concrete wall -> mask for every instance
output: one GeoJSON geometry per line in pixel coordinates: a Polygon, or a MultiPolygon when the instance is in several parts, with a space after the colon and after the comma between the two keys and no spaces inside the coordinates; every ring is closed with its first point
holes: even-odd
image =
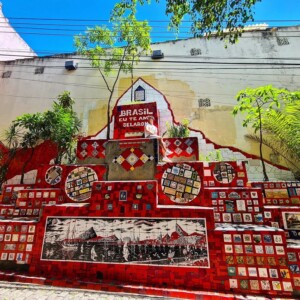
{"type": "MultiPolygon", "coordinates": [[[[294,65],[299,59],[299,41],[297,37],[300,27],[294,27],[254,30],[245,33],[236,45],[229,45],[226,49],[224,42],[213,38],[209,40],[202,38],[165,42],[151,45],[153,50],[162,50],[164,58],[160,60],[152,60],[150,56],[142,58],[142,62],[135,67],[134,78],[141,77],[167,97],[177,121],[188,118],[192,128],[200,130],[212,141],[223,146],[233,146],[254,154],[258,153],[257,145],[253,145],[243,139],[248,130],[241,127],[241,117],[233,118],[231,114],[232,108],[236,103],[235,96],[239,91],[248,87],[255,87],[271,84],[275,86],[295,90],[300,88],[299,83],[300,69],[294,65]],[[207,99],[211,102],[211,107],[199,107],[199,99],[207,99]]],[[[0,72],[12,71],[11,78],[0,78],[0,96],[2,107],[2,116],[0,120],[0,131],[4,130],[15,117],[26,112],[30,113],[44,110],[49,108],[53,100],[64,90],[69,90],[76,101],[76,110],[83,122],[83,132],[89,135],[97,133],[106,123],[106,108],[108,93],[99,72],[91,68],[87,60],[74,55],[64,55],[45,58],[34,58],[0,63],[0,72]],[[66,60],[73,60],[78,63],[78,69],[74,71],[67,71],[64,66],[66,60]],[[45,66],[44,74],[35,74],[35,68],[45,66]]],[[[128,89],[131,84],[130,76],[122,74],[116,88],[112,105],[128,89]]]]}

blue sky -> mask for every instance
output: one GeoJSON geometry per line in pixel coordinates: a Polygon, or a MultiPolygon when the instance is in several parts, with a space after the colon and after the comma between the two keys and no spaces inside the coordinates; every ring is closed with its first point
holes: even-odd
{"type": "MultiPolygon", "coordinates": [[[[87,1],[69,0],[31,0],[27,1],[21,0],[0,0],[3,5],[3,11],[5,15],[16,30],[29,45],[35,51],[40,55],[44,55],[56,53],[61,53],[74,52],[73,39],[74,35],[84,31],[86,27],[101,23],[92,20],[108,20],[110,11],[117,0],[91,0],[87,1]]],[[[259,24],[265,22],[272,26],[284,26],[300,24],[300,0],[262,0],[255,8],[255,18],[259,24]],[[292,23],[291,20],[297,20],[292,23]]],[[[158,5],[152,0],[154,4],[149,6],[145,6],[139,9],[139,18],[149,20],[153,29],[152,40],[157,41],[170,40],[176,38],[174,34],[167,31],[168,19],[165,15],[164,10],[165,5],[164,0],[158,5]]],[[[179,37],[186,37],[188,29],[186,23],[181,30],[179,37]]]]}

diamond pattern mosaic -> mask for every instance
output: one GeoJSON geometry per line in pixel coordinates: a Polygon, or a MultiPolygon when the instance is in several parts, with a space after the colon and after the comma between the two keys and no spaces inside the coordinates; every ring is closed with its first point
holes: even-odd
{"type": "Polygon", "coordinates": [[[129,148],[122,152],[122,154],[117,157],[113,158],[113,163],[116,163],[123,167],[126,171],[132,171],[136,168],[144,165],[146,162],[154,160],[154,158],[152,155],[148,155],[143,152],[140,148],[129,148]]]}

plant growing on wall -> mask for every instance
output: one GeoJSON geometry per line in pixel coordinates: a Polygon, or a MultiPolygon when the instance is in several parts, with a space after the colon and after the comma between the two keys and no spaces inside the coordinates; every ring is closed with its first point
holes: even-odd
{"type": "Polygon", "coordinates": [[[58,148],[58,154],[56,158],[55,163],[60,164],[63,160],[68,163],[73,163],[76,158],[74,150],[75,150],[77,139],[81,125],[81,123],[76,113],[73,109],[73,106],[75,102],[68,91],[65,91],[57,97],[57,103],[55,100],[52,107],[52,110],[45,112],[45,121],[50,125],[48,128],[48,139],[55,143],[58,148]]]}
{"type": "MultiPolygon", "coordinates": [[[[263,144],[271,149],[278,156],[285,160],[286,163],[294,174],[298,180],[300,177],[300,134],[299,136],[300,128],[300,92],[294,92],[289,95],[288,99],[280,109],[272,110],[267,111],[262,123],[262,127],[264,132],[264,136],[262,140],[263,144]]],[[[249,134],[245,136],[252,141],[259,142],[259,136],[253,134],[249,134]]]]}
{"type": "Polygon", "coordinates": [[[138,21],[135,16],[136,11],[136,7],[128,3],[119,9],[117,14],[114,10],[111,17],[112,29],[110,29],[105,26],[97,26],[93,28],[88,28],[85,34],[75,37],[75,43],[78,53],[90,59],[91,66],[98,69],[109,93],[107,109],[107,139],[110,139],[110,123],[111,103],[117,82],[120,76],[121,72],[132,74],[134,67],[139,61],[140,55],[147,52],[150,48],[150,27],[147,21],[138,21]]]}
{"type": "Polygon", "coordinates": [[[169,125],[171,124],[168,122],[166,123],[167,129],[167,133],[168,137],[173,138],[177,137],[182,138],[184,138],[189,137],[190,133],[190,131],[188,127],[189,123],[190,122],[186,119],[182,119],[184,120],[180,123],[176,124],[169,125]]]}
{"type": "Polygon", "coordinates": [[[5,133],[5,141],[8,146],[9,152],[8,159],[1,164],[1,173],[7,169],[9,164],[13,159],[17,149],[19,148],[30,151],[30,154],[23,164],[20,183],[23,184],[25,171],[28,164],[33,159],[36,146],[48,140],[53,142],[58,147],[58,154],[55,160],[55,163],[61,163],[63,157],[65,154],[68,160],[72,159],[72,149],[76,140],[76,136],[79,131],[80,126],[80,122],[72,107],[75,101],[71,98],[70,93],[65,91],[65,92],[58,96],[58,101],[53,103],[52,109],[42,113],[25,114],[15,119],[5,133]]]}
{"type": "Polygon", "coordinates": [[[203,155],[201,152],[199,156],[199,161],[206,161],[210,162],[212,161],[216,161],[220,162],[225,160],[224,159],[222,153],[220,149],[219,149],[212,151],[207,154],[208,155],[203,155]]]}
{"type": "MultiPolygon", "coordinates": [[[[205,35],[209,36],[216,36],[222,38],[227,37],[230,43],[235,43],[241,35],[245,24],[250,21],[254,21],[253,14],[253,6],[262,0],[208,0],[166,0],[166,15],[170,15],[170,27],[178,31],[180,25],[184,18],[191,20],[191,32],[197,37],[205,35]]],[[[130,5],[136,7],[138,4],[143,5],[152,2],[149,0],[121,0],[115,7],[116,14],[121,14],[123,9],[130,5]]],[[[157,4],[158,3],[163,1],[156,0],[157,4]]]]}
{"type": "Polygon", "coordinates": [[[251,126],[254,130],[254,134],[257,134],[259,143],[259,152],[263,170],[264,181],[269,181],[268,177],[263,156],[263,138],[264,132],[263,125],[266,121],[271,112],[275,109],[279,109],[282,104],[292,101],[296,98],[294,94],[284,89],[279,89],[270,85],[257,88],[248,88],[239,92],[237,98],[238,105],[235,106],[233,110],[233,115],[236,116],[239,112],[245,114],[245,117],[243,121],[243,127],[251,126]]]}

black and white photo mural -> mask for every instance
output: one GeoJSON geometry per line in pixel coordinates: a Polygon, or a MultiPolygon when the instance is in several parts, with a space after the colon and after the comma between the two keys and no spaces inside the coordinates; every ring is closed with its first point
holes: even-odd
{"type": "Polygon", "coordinates": [[[47,217],[46,226],[41,257],[42,260],[69,261],[79,261],[101,263],[135,264],[169,266],[209,268],[209,253],[207,239],[206,219],[150,219],[112,218],[80,218],[58,217],[47,217]]]}

